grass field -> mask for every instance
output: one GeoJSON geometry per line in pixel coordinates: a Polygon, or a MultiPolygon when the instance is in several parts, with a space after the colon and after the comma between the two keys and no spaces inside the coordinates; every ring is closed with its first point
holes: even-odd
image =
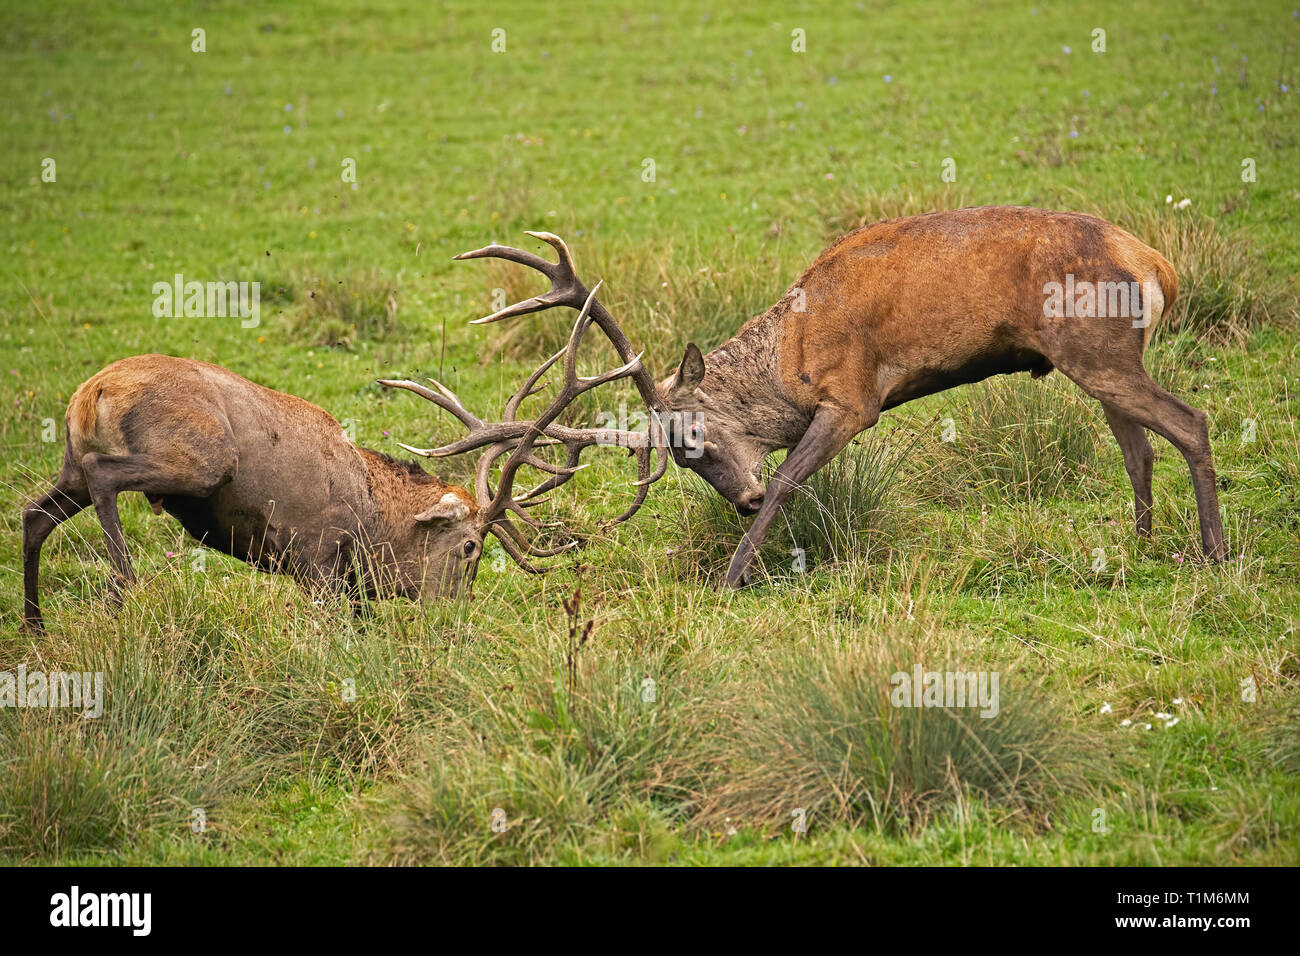
{"type": "MultiPolygon", "coordinates": [[[[0,859],[44,863],[1300,864],[1300,551],[1297,273],[1300,269],[1300,21],[1291,2],[978,3],[738,4],[743,14],[675,2],[601,7],[467,3],[100,4],[11,2],[0,15],[0,249],[0,443],[0,669],[103,671],[107,705],[93,722],[66,712],[0,708],[0,859]],[[812,483],[774,528],[755,586],[733,595],[718,586],[744,525],[699,479],[674,468],[634,520],[605,534],[598,523],[626,502],[633,470],[612,452],[565,487],[554,507],[591,539],[576,560],[531,578],[489,546],[471,602],[382,602],[364,617],[198,546],[136,494],[122,496],[123,521],[141,582],[116,612],[104,603],[105,547],[91,511],[64,525],[46,544],[41,578],[49,635],[21,635],[21,506],[59,470],[65,404],[78,384],[113,359],[150,350],[204,359],[321,405],[379,451],[455,437],[457,422],[411,395],[384,393],[375,378],[436,376],[489,415],[569,328],[560,314],[472,328],[501,288],[510,299],[541,290],[533,275],[450,257],[494,240],[541,250],[524,229],[559,232],[656,374],[667,374],[688,339],[710,349],[771,303],[838,233],[887,216],[991,202],[1095,212],[1145,238],[1179,267],[1180,300],[1146,356],[1154,378],[1208,413],[1231,561],[1202,565],[1190,481],[1180,454],[1157,438],[1155,538],[1134,537],[1130,484],[1099,407],[1061,376],[1000,378],[896,408],[812,483]],[[882,707],[891,673],[918,665],[998,671],[1002,684],[998,717],[882,707]],[[175,277],[261,282],[261,319],[154,317],[152,285],[175,277]],[[575,647],[564,604],[581,584],[576,626],[593,621],[590,640],[575,647]]],[[[632,398],[614,388],[583,405],[589,419],[632,398]]],[[[465,479],[473,462],[440,464],[442,477],[465,479]]]]}

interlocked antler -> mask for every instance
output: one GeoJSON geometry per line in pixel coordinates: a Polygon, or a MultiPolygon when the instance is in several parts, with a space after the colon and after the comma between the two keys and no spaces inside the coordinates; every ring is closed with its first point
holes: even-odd
{"type": "MultiPolygon", "coordinates": [[[[582,450],[593,445],[616,445],[628,448],[637,458],[638,476],[633,503],[609,524],[617,524],[633,516],[645,500],[649,486],[665,472],[667,455],[663,428],[657,427],[656,408],[651,408],[651,428],[645,433],[606,428],[573,428],[556,424],[556,419],[582,393],[619,378],[650,381],[638,355],[633,355],[620,367],[590,378],[577,375],[577,353],[582,337],[593,321],[600,323],[596,308],[607,317],[608,327],[602,326],[613,343],[611,331],[627,342],[614,320],[594,300],[601,283],[588,292],[578,283],[585,297],[566,347],[541,364],[507,402],[502,422],[486,423],[470,412],[453,392],[432,379],[434,390],[413,381],[381,380],[381,385],[409,390],[450,412],[469,430],[465,438],[437,448],[421,449],[402,444],[408,451],[428,457],[446,457],[485,447],[476,469],[476,490],[483,528],[497,536],[505,550],[528,572],[539,571],[524,555],[548,558],[576,546],[576,540],[552,549],[540,549],[513,523],[512,514],[535,529],[543,526],[523,509],[537,503],[539,496],[567,482],[583,465],[579,461],[582,450]],[[517,416],[520,404],[543,389],[538,380],[562,358],[564,383],[559,393],[537,419],[520,421],[517,416]],[[517,469],[526,464],[551,476],[517,499],[512,495],[517,469]],[[565,465],[555,465],[533,453],[537,446],[565,446],[565,465]],[[491,474],[496,461],[508,453],[495,492],[491,486],[491,474]],[[659,468],[651,475],[651,453],[659,450],[659,468]]],[[[494,314],[489,321],[511,314],[523,314],[570,302],[567,296],[552,302],[539,297],[494,314]]],[[[531,256],[558,275],[574,276],[567,250],[557,236],[546,239],[561,250],[561,268],[531,256]]],[[[493,245],[487,248],[528,257],[532,254],[493,245]]],[[[491,254],[486,249],[457,258],[491,254]]],[[[651,381],[651,394],[659,398],[651,381]]]]}

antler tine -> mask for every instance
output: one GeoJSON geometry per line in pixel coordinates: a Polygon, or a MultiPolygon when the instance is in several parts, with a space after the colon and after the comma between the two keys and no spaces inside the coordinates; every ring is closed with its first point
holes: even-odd
{"type": "Polygon", "coordinates": [[[553,234],[541,232],[528,232],[527,234],[546,242],[556,249],[560,260],[555,264],[531,252],[493,243],[485,247],[457,255],[453,259],[460,260],[478,258],[498,258],[524,265],[542,273],[550,281],[551,287],[547,292],[508,306],[488,316],[475,320],[470,324],[487,324],[511,317],[528,314],[562,305],[578,308],[588,293],[577,276],[571,255],[564,241],[553,234]]]}
{"type": "Polygon", "coordinates": [[[514,394],[505,406],[504,421],[513,422],[519,406],[523,400],[542,390],[541,386],[534,387],[541,376],[553,366],[564,355],[569,347],[565,348],[553,355],[541,364],[514,394]]]}
{"type": "MultiPolygon", "coordinates": [[[[530,573],[542,573],[542,569],[537,568],[528,561],[521,552],[520,548],[527,550],[529,546],[525,537],[513,524],[504,512],[496,515],[486,515],[484,529],[496,536],[509,555],[523,568],[530,573]]],[[[476,492],[479,502],[494,500],[490,484],[491,468],[496,459],[513,448],[511,444],[502,442],[493,446],[481,457],[476,470],[476,492]]],[[[530,516],[524,515],[525,520],[537,524],[530,516]]]]}
{"type": "Polygon", "coordinates": [[[482,426],[482,422],[467,409],[456,395],[436,380],[429,379],[438,390],[437,393],[418,383],[408,380],[378,380],[378,384],[388,388],[398,388],[408,390],[430,401],[451,413],[468,428],[474,429],[482,426]]]}
{"type": "Polygon", "coordinates": [[[542,574],[547,572],[550,568],[540,568],[530,562],[521,552],[519,548],[505,531],[495,523],[487,526],[486,530],[497,538],[501,545],[518,565],[527,572],[533,574],[542,574]]]}
{"type": "Polygon", "coordinates": [[[576,270],[570,250],[564,240],[556,234],[544,231],[525,231],[526,235],[546,242],[556,250],[559,260],[558,265],[569,275],[576,277],[576,270]]]}
{"type": "Polygon", "coordinates": [[[515,499],[516,503],[522,506],[529,502],[536,504],[538,497],[566,483],[577,471],[586,466],[579,463],[581,451],[588,445],[575,443],[566,443],[566,461],[563,469],[554,473],[551,478],[546,479],[520,497],[515,499]]]}
{"type": "Polygon", "coordinates": [[[638,480],[634,485],[636,489],[633,501],[624,512],[606,524],[606,528],[612,527],[629,519],[634,516],[643,504],[647,496],[649,487],[654,481],[648,478],[651,448],[647,447],[635,451],[638,467],[638,480]]]}
{"type": "Polygon", "coordinates": [[[655,471],[650,476],[639,476],[636,486],[649,485],[658,481],[666,472],[669,457],[668,436],[661,419],[659,411],[652,409],[650,413],[647,434],[647,448],[653,448],[657,453],[657,465],[655,471]]]}
{"type": "MultiPolygon", "coordinates": [[[[508,539],[519,551],[534,557],[554,557],[574,549],[578,545],[578,541],[571,541],[554,548],[540,548],[530,542],[522,532],[505,519],[500,519],[487,529],[505,544],[508,539]]],[[[535,573],[539,573],[538,569],[531,569],[535,573]]],[[[540,569],[543,573],[550,568],[540,569]]]]}

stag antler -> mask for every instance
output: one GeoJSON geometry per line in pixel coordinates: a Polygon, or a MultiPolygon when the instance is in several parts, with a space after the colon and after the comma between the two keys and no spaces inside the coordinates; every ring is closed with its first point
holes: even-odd
{"type": "Polygon", "coordinates": [[[453,392],[432,379],[433,389],[409,380],[380,380],[383,386],[408,389],[453,414],[469,430],[466,436],[442,447],[422,449],[399,443],[410,452],[428,457],[447,457],[487,446],[476,467],[476,494],[480,503],[483,528],[497,536],[505,550],[527,571],[539,571],[524,555],[547,558],[577,546],[574,540],[554,549],[540,549],[512,522],[511,514],[536,529],[543,526],[524,510],[586,466],[579,462],[582,450],[593,445],[616,445],[628,448],[637,460],[638,475],[634,500],[624,512],[610,522],[611,526],[631,518],[644,502],[650,485],[665,473],[667,460],[666,434],[656,414],[663,408],[655,386],[615,321],[594,298],[601,282],[588,292],[573,272],[571,257],[562,240],[548,233],[529,233],[550,242],[560,253],[560,264],[554,265],[528,252],[494,245],[455,258],[496,255],[536,267],[552,279],[552,293],[519,303],[478,322],[520,315],[574,302],[574,295],[581,291],[580,313],[565,348],[543,362],[506,403],[502,422],[486,423],[470,412],[453,392]],[[651,422],[647,433],[607,428],[573,428],[554,423],[561,413],[582,393],[619,378],[632,378],[644,396],[649,390],[651,422]],[[590,378],[577,375],[577,352],[583,335],[594,320],[626,360],[622,366],[590,378]],[[525,399],[541,391],[540,378],[563,358],[563,383],[560,392],[536,419],[519,421],[516,413],[525,399]],[[525,464],[551,475],[519,498],[513,497],[513,484],[519,468],[525,464]],[[555,465],[533,453],[538,446],[565,446],[565,465],[555,465]],[[495,490],[491,486],[491,473],[497,460],[508,454],[495,490]],[[651,454],[658,450],[658,468],[651,473],[651,454]]]}
{"type": "MultiPolygon", "coordinates": [[[[527,235],[545,242],[556,250],[559,262],[553,264],[534,253],[493,243],[485,247],[457,255],[453,259],[497,258],[519,263],[541,272],[550,282],[551,288],[545,293],[508,306],[488,316],[475,320],[472,324],[487,324],[560,306],[581,309],[587,302],[590,293],[577,274],[569,248],[562,238],[552,233],[525,231],[527,235]]],[[[623,361],[629,362],[636,353],[613,317],[600,302],[591,302],[592,318],[606,335],[623,361]]],[[[647,370],[640,368],[631,377],[645,403],[652,411],[664,412],[665,406],[654,381],[647,370]]]]}

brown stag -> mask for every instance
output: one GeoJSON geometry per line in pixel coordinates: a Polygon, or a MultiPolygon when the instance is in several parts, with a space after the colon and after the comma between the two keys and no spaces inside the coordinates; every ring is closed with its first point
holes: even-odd
{"type": "MultiPolygon", "coordinates": [[[[645,377],[635,379],[642,398],[653,412],[648,442],[663,445],[665,422],[691,422],[683,441],[670,442],[676,462],[695,471],[743,514],[757,514],[728,567],[727,584],[734,588],[748,581],[750,564],[770,525],[793,491],[890,407],[993,375],[1029,371],[1036,379],[1057,368],[1102,404],[1133,484],[1137,532],[1147,536],[1151,529],[1153,452],[1143,429],[1165,436],[1184,455],[1191,472],[1205,553],[1213,561],[1226,556],[1206,416],[1159,387],[1145,372],[1142,358],[1155,326],[1177,296],[1176,272],[1162,256],[1127,232],[1093,216],[1020,207],[979,207],[889,220],[847,234],[819,256],[775,306],[746,322],[737,334],[706,355],[690,343],[676,372],[656,387],[645,377]],[[1061,289],[1141,290],[1125,308],[1107,310],[1115,298],[1078,299],[1059,309],[1061,289]],[[760,476],[766,456],[779,449],[791,449],[765,489],[760,476]]],[[[486,323],[558,306],[582,307],[589,297],[562,239],[548,233],[528,233],[557,249],[559,263],[496,243],[456,258],[503,258],[539,270],[551,281],[551,290],[478,320],[486,323]]],[[[633,348],[603,306],[595,301],[590,312],[626,361],[633,348]]]]}
{"type": "MultiPolygon", "coordinates": [[[[568,428],[553,423],[576,396],[606,382],[645,373],[637,360],[592,379],[576,375],[576,353],[590,317],[583,309],[565,349],[545,362],[507,403],[505,422],[487,425],[466,411],[454,394],[435,382],[436,391],[412,381],[383,381],[384,385],[413,391],[452,411],[477,436],[491,439],[427,451],[440,456],[490,444],[479,460],[475,493],[445,483],[417,466],[350,443],[338,421],[311,402],[258,385],[218,365],[162,355],[139,355],[110,364],[77,389],[67,409],[64,466],[53,488],[26,508],[23,515],[24,625],[35,632],[44,628],[37,589],[42,544],[57,525],[93,504],[103,528],[111,563],[110,598],[119,602],[123,586],[135,581],[116,502],[123,491],[143,492],[157,512],[168,511],[196,540],[267,571],[289,574],[305,585],[357,598],[402,596],[427,600],[454,595],[474,579],[485,533],[497,534],[507,551],[529,570],[537,570],[525,557],[559,554],[577,542],[540,549],[511,519],[540,526],[523,508],[577,472],[581,450],[594,445],[621,445],[635,452],[642,479],[649,477],[652,450],[645,435],[614,430],[568,428]],[[562,357],[565,386],[536,420],[518,420],[519,404],[543,389],[539,379],[562,357]],[[516,472],[525,464],[551,474],[542,486],[516,500],[512,491],[516,472]],[[563,445],[567,463],[556,466],[540,446],[563,445]],[[494,463],[508,454],[496,484],[492,486],[494,463]]],[[[615,522],[631,517],[646,496],[643,483],[633,503],[615,522]]]]}

